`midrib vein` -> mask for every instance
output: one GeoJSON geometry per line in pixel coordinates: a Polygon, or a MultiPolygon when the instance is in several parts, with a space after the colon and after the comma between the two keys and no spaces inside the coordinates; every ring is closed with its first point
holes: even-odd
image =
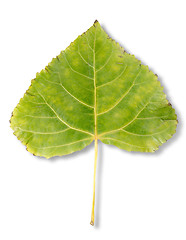
{"type": "Polygon", "coordinates": [[[94,77],[94,115],[95,119],[94,117],[95,131],[95,141],[97,138],[97,100],[96,85],[96,76],[95,61],[95,49],[96,33],[96,28],[95,31],[95,35],[94,42],[93,57],[93,61],[94,77]]]}
{"type": "Polygon", "coordinates": [[[96,27],[95,29],[94,45],[93,48],[93,60],[94,76],[94,119],[95,127],[94,131],[95,145],[95,153],[94,170],[93,187],[93,198],[92,207],[91,220],[90,224],[93,225],[94,225],[94,216],[95,200],[95,190],[96,174],[97,158],[98,147],[97,130],[97,107],[96,90],[96,78],[95,61],[95,49],[96,33],[96,27]]]}

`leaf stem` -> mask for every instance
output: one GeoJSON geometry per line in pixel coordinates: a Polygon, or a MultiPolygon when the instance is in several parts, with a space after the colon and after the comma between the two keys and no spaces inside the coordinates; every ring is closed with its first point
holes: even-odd
{"type": "Polygon", "coordinates": [[[94,225],[94,216],[95,200],[95,190],[96,174],[97,161],[98,149],[98,141],[96,137],[95,142],[95,154],[94,169],[94,173],[93,188],[93,197],[92,208],[91,221],[90,223],[93,227],[94,225]]]}

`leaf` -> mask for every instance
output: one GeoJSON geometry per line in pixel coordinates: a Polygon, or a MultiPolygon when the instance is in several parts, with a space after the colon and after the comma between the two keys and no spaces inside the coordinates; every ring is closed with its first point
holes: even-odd
{"type": "MultiPolygon", "coordinates": [[[[78,37],[66,50],[61,52],[60,55],[53,59],[46,68],[37,74],[31,85],[13,112],[11,119],[11,127],[18,138],[26,146],[28,151],[38,156],[42,156],[49,158],[58,155],[65,155],[82,149],[95,140],[95,171],[97,160],[97,140],[99,139],[106,144],[111,144],[128,151],[153,152],[176,132],[177,118],[174,110],[167,100],[159,81],[157,81],[157,76],[132,55],[125,52],[119,45],[108,36],[97,21],[96,21],[92,27],[85,33],[78,37]]],[[[95,182],[95,174],[94,176],[94,187],[92,225],[94,220],[95,182]]]]}

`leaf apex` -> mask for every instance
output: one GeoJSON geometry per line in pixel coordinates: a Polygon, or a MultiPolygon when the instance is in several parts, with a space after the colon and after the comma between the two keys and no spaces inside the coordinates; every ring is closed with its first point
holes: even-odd
{"type": "Polygon", "coordinates": [[[100,26],[100,22],[99,24],[98,20],[95,20],[93,25],[94,27],[99,26],[100,26]]]}

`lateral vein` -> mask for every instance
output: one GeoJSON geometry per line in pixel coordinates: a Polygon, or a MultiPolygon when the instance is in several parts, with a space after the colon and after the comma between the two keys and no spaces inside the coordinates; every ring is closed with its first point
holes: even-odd
{"type": "Polygon", "coordinates": [[[110,108],[105,111],[98,114],[99,115],[101,115],[110,111],[116,107],[129,93],[135,84],[135,82],[141,71],[141,69],[136,76],[133,82],[130,87],[118,101],[110,108]]]}
{"type": "Polygon", "coordinates": [[[29,146],[31,147],[39,149],[53,148],[58,147],[68,146],[69,145],[76,144],[76,143],[88,140],[91,140],[91,138],[86,138],[84,139],[83,139],[73,142],[66,144],[58,145],[54,146],[42,147],[38,147],[31,145],[29,146]]]}
{"type": "Polygon", "coordinates": [[[64,52],[64,56],[67,63],[70,69],[74,72],[89,79],[93,80],[93,78],[92,78],[77,71],[73,69],[66,57],[66,54],[64,50],[63,54],[64,52]]]}
{"type": "Polygon", "coordinates": [[[91,133],[77,128],[75,128],[71,126],[66,122],[62,119],[61,119],[57,113],[50,105],[49,103],[48,105],[48,103],[44,97],[41,93],[40,94],[38,90],[37,89],[38,94],[42,97],[44,101],[47,105],[55,114],[60,121],[64,124],[70,128],[75,130],[78,131],[88,134],[92,136],[95,136],[91,133]]]}

